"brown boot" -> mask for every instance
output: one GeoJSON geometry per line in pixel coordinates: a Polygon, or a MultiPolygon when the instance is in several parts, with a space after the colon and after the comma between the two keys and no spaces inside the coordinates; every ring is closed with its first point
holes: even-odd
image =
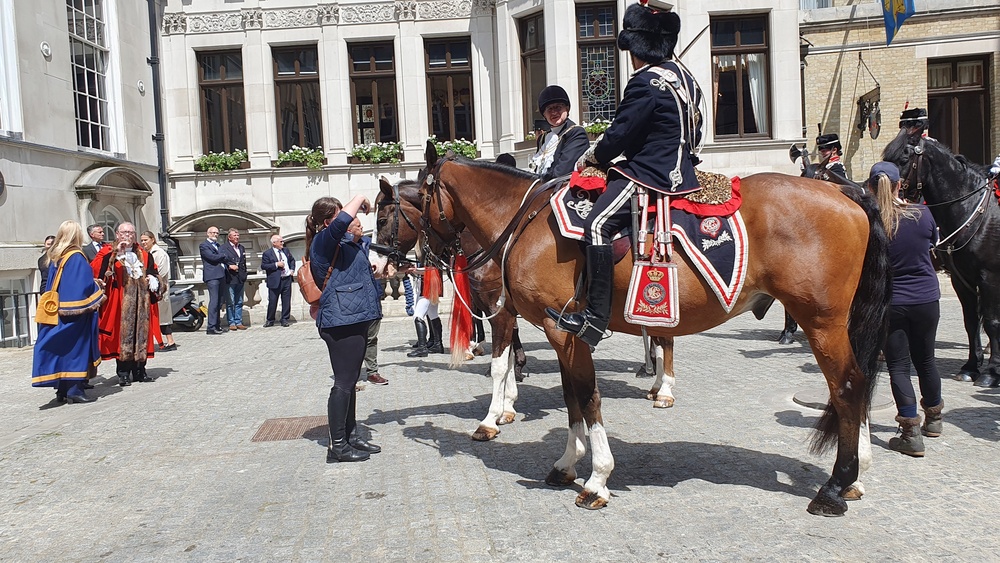
{"type": "Polygon", "coordinates": [[[896,415],[895,419],[900,425],[899,429],[900,435],[889,440],[889,448],[898,452],[915,457],[923,457],[925,454],[925,450],[922,437],[916,428],[920,425],[921,420],[919,416],[911,418],[904,417],[896,415]]]}
{"type": "Polygon", "coordinates": [[[943,399],[938,405],[931,407],[925,407],[923,400],[920,402],[925,414],[925,420],[922,429],[923,435],[929,437],[938,437],[942,434],[943,426],[942,421],[943,417],[942,412],[944,404],[943,399]]]}

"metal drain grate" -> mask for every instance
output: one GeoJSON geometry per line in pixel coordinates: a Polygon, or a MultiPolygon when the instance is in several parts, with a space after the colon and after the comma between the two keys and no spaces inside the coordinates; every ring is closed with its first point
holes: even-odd
{"type": "Polygon", "coordinates": [[[328,435],[327,416],[308,416],[306,417],[278,418],[266,420],[260,427],[252,438],[250,442],[263,442],[302,439],[321,440],[327,439],[328,435]]]}

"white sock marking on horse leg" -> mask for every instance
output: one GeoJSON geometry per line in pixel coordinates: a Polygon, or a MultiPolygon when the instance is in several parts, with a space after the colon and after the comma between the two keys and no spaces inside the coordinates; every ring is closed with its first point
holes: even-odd
{"type": "Polygon", "coordinates": [[[486,417],[480,422],[480,426],[498,430],[497,419],[502,415],[504,404],[504,394],[505,380],[508,376],[508,366],[509,362],[507,353],[500,356],[495,358],[491,362],[491,376],[493,388],[492,391],[491,403],[486,417]]]}
{"type": "Polygon", "coordinates": [[[566,449],[563,456],[554,463],[554,468],[562,471],[573,479],[576,477],[575,464],[586,453],[585,432],[584,423],[581,421],[574,424],[569,427],[566,449]]]}
{"type": "Polygon", "coordinates": [[[607,437],[606,429],[599,422],[590,427],[590,440],[592,452],[592,461],[593,471],[591,476],[584,486],[585,490],[596,492],[600,497],[606,500],[610,500],[610,493],[606,485],[608,479],[614,468],[614,460],[607,437]]]}
{"type": "Polygon", "coordinates": [[[513,346],[509,346],[506,356],[507,359],[506,370],[504,377],[503,396],[503,412],[508,412],[516,415],[514,404],[518,396],[518,392],[516,378],[512,377],[514,364],[514,355],[513,346]]]}
{"type": "Polygon", "coordinates": [[[863,496],[865,489],[862,480],[862,476],[871,467],[873,460],[871,445],[870,430],[867,416],[865,416],[860,427],[858,448],[859,466],[859,473],[858,478],[853,485],[863,496]]]}
{"type": "Polygon", "coordinates": [[[675,378],[672,372],[668,375],[665,371],[665,365],[664,350],[662,346],[654,346],[654,360],[657,379],[659,386],[658,396],[667,396],[673,399],[672,389],[675,384],[675,378]]]}

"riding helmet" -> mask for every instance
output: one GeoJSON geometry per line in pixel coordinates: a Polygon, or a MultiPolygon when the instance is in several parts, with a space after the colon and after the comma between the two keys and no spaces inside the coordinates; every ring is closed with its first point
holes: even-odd
{"type": "Polygon", "coordinates": [[[928,114],[925,108],[911,108],[903,111],[900,116],[899,127],[902,128],[910,128],[919,127],[926,130],[929,126],[928,114]]]}
{"type": "Polygon", "coordinates": [[[821,150],[825,149],[830,150],[835,149],[839,152],[843,150],[837,134],[824,134],[818,136],[816,139],[816,143],[817,149],[821,150]]]}
{"type": "Polygon", "coordinates": [[[538,99],[538,103],[539,113],[544,114],[546,107],[551,104],[559,102],[564,103],[567,107],[571,106],[567,92],[561,87],[557,85],[551,85],[544,88],[540,93],[538,99]]]}
{"type": "Polygon", "coordinates": [[[617,46],[620,50],[627,51],[644,62],[655,64],[673,57],[673,52],[676,45],[681,23],[677,13],[652,8],[642,4],[633,4],[627,8],[623,18],[622,29],[617,38],[617,46]]]}

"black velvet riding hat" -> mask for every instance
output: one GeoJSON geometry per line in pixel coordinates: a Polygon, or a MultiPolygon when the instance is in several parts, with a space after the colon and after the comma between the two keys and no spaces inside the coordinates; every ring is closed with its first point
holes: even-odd
{"type": "Polygon", "coordinates": [[[622,29],[617,38],[617,46],[620,50],[627,51],[642,61],[649,63],[658,63],[672,57],[676,45],[681,24],[679,16],[673,12],[658,10],[641,3],[632,5],[627,8],[623,18],[622,29]]]}
{"type": "Polygon", "coordinates": [[[539,113],[544,114],[546,107],[553,103],[560,102],[569,107],[571,106],[568,94],[563,88],[557,85],[549,85],[540,92],[538,99],[538,105],[539,113]]]}
{"type": "Polygon", "coordinates": [[[924,129],[928,128],[929,124],[928,115],[926,109],[922,108],[911,108],[903,111],[900,115],[899,127],[902,128],[922,127],[924,129]]]}
{"type": "Polygon", "coordinates": [[[832,149],[843,150],[837,134],[824,134],[818,136],[816,139],[816,145],[818,149],[832,149]]]}

